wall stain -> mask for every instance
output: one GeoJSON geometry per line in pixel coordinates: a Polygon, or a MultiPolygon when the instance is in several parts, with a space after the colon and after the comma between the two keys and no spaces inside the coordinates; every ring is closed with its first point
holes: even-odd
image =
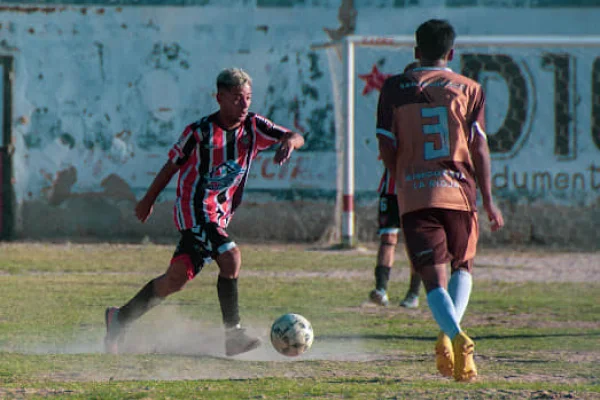
{"type": "Polygon", "coordinates": [[[189,69],[189,62],[186,57],[189,57],[189,52],[182,48],[179,44],[175,42],[168,44],[161,42],[156,42],[153,46],[152,50],[146,61],[147,64],[155,69],[163,69],[167,70],[171,68],[174,62],[178,64],[182,69],[189,69]]]}
{"type": "Polygon", "coordinates": [[[95,41],[94,44],[96,46],[99,60],[99,65],[101,76],[103,82],[107,80],[106,79],[104,67],[104,46],[101,42],[95,41]]]}
{"type": "Polygon", "coordinates": [[[135,202],[136,198],[134,193],[131,188],[123,178],[116,174],[111,174],[102,180],[100,185],[104,191],[98,192],[93,192],[73,193],[72,190],[77,180],[77,170],[73,165],[68,168],[58,171],[55,178],[52,182],[50,187],[46,188],[44,191],[49,204],[53,206],[59,206],[68,199],[79,198],[102,198],[114,200],[125,200],[135,202]]]}

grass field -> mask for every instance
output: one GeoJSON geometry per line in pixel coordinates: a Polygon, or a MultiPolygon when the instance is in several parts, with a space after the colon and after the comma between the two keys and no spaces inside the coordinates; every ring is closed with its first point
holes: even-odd
{"type": "Polygon", "coordinates": [[[13,243],[0,245],[0,398],[18,399],[374,399],[600,399],[600,254],[553,254],[543,250],[522,252],[483,250],[477,260],[472,298],[462,326],[476,340],[476,360],[481,378],[473,384],[459,384],[436,374],[433,351],[437,331],[422,290],[420,309],[407,310],[397,306],[407,287],[408,267],[401,252],[390,285],[392,306],[384,309],[363,304],[373,283],[374,245],[352,252],[325,251],[297,245],[241,245],[244,263],[239,286],[243,324],[265,339],[262,348],[232,359],[224,356],[216,288],[217,265],[211,264],[181,292],[170,297],[132,327],[126,339],[126,354],[116,356],[103,354],[104,310],[107,305],[122,305],[151,278],[164,271],[174,247],[158,245],[58,244],[13,243]],[[315,332],[314,348],[299,358],[286,358],[273,351],[266,336],[272,320],[286,312],[300,313],[312,322],[315,332]]]}

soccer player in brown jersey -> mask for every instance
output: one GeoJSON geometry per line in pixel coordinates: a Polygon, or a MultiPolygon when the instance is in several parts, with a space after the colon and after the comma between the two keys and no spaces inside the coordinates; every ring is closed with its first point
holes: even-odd
{"type": "Polygon", "coordinates": [[[219,110],[185,127],[179,139],[169,151],[168,159],[151,184],[144,196],[135,206],[135,216],[144,223],[152,212],[155,201],[174,175],[178,173],[177,194],[174,207],[174,222],[180,234],[180,239],[165,273],[151,280],[128,302],[120,308],[110,307],[105,310],[106,331],[105,344],[108,352],[118,353],[118,346],[126,327],[166,297],[180,290],[201,271],[206,262],[214,259],[219,269],[217,292],[225,328],[225,354],[231,356],[249,351],[259,346],[260,340],[247,334],[240,324],[237,282],[241,267],[241,252],[226,230],[232,216],[240,203],[252,160],[257,156],[258,152],[279,144],[274,157],[274,162],[280,165],[287,161],[294,150],[300,148],[304,143],[303,136],[277,125],[264,117],[249,111],[252,97],[252,81],[249,75],[240,68],[224,69],[218,76],[216,81],[219,110]]]}
{"type": "MultiPolygon", "coordinates": [[[[375,280],[375,288],[369,294],[369,299],[372,303],[383,306],[389,305],[389,298],[387,293],[388,283],[395,257],[396,246],[398,242],[398,237],[400,229],[400,215],[398,207],[396,188],[395,181],[387,169],[384,169],[378,190],[380,196],[378,206],[378,220],[379,228],[378,232],[380,240],[377,255],[377,262],[374,270],[375,280]]],[[[417,308],[419,305],[419,291],[421,284],[421,278],[411,265],[409,287],[404,299],[400,302],[400,306],[408,308],[417,308]]],[[[404,73],[419,66],[418,62],[414,61],[406,65],[404,73]]]]}
{"type": "Polygon", "coordinates": [[[456,381],[473,381],[478,373],[473,358],[474,343],[459,326],[469,301],[472,285],[471,275],[478,237],[478,225],[476,205],[477,186],[493,232],[504,226],[502,214],[494,204],[491,188],[491,164],[484,123],[484,93],[478,83],[449,69],[447,63],[453,59],[455,32],[452,26],[445,20],[429,20],[420,25],[416,31],[415,57],[420,61],[420,67],[387,79],[381,91],[378,107],[377,134],[381,156],[387,168],[394,173],[406,249],[415,269],[421,275],[427,294],[427,300],[434,318],[441,329],[436,345],[436,367],[445,376],[453,376],[456,381]],[[446,267],[450,262],[451,276],[448,282],[446,267]]]}

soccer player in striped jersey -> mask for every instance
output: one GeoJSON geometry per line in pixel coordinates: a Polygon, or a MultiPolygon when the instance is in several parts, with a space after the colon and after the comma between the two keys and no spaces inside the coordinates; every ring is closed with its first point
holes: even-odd
{"type": "Polygon", "coordinates": [[[430,309],[441,330],[436,343],[436,367],[445,376],[453,376],[456,381],[470,381],[476,379],[477,371],[474,361],[474,343],[461,328],[460,322],[466,310],[472,287],[471,276],[478,238],[478,224],[476,204],[477,186],[493,232],[505,225],[501,212],[494,204],[491,188],[491,160],[485,130],[484,93],[478,83],[449,69],[447,63],[453,59],[455,32],[452,26],[445,20],[429,20],[419,26],[416,32],[415,56],[420,62],[420,67],[387,79],[381,91],[378,106],[377,131],[380,153],[385,165],[395,176],[402,227],[407,252],[415,269],[423,280],[430,309]],[[448,282],[446,268],[450,262],[451,276],[448,282]]]}
{"type": "MultiPolygon", "coordinates": [[[[395,252],[398,241],[398,236],[400,229],[400,216],[398,208],[396,188],[395,181],[387,169],[384,169],[378,190],[380,196],[378,210],[378,218],[380,243],[377,254],[377,263],[374,270],[375,280],[375,288],[369,293],[369,299],[372,303],[386,307],[389,303],[389,298],[387,292],[387,287],[395,257],[395,252]]],[[[400,303],[400,306],[408,308],[417,308],[419,304],[419,290],[421,283],[421,277],[416,273],[411,265],[409,288],[404,298],[400,303]]],[[[418,62],[412,62],[405,66],[404,73],[419,66],[418,62]]]]}
{"type": "Polygon", "coordinates": [[[216,78],[218,111],[188,125],[168,153],[168,159],[151,184],[145,195],[136,205],[135,214],[141,222],[145,222],[152,212],[155,201],[174,175],[178,174],[177,192],[174,207],[174,222],[180,234],[180,239],[165,273],[151,280],[129,301],[121,307],[110,307],[106,309],[105,316],[107,330],[105,341],[107,352],[118,353],[119,343],[127,326],[169,295],[182,289],[186,283],[197,275],[208,261],[215,260],[219,270],[217,290],[225,331],[225,354],[231,356],[250,351],[260,345],[260,340],[247,334],[240,324],[237,282],[241,267],[241,256],[239,248],[227,232],[228,225],[236,209],[240,205],[252,162],[259,152],[279,143],[273,161],[280,165],[287,161],[294,150],[305,144],[302,136],[276,124],[264,117],[249,111],[252,98],[252,81],[250,76],[239,68],[224,69],[216,78]]]}

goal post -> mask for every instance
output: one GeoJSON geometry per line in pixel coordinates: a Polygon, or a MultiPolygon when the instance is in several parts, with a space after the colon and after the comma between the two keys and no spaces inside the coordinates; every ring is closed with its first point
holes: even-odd
{"type": "MultiPolygon", "coordinates": [[[[460,67],[453,69],[479,81],[484,80],[494,87],[493,74],[499,74],[508,88],[508,94],[496,95],[512,107],[503,115],[493,119],[494,128],[491,147],[493,159],[518,158],[518,148],[523,146],[532,131],[548,129],[554,133],[554,154],[557,160],[571,160],[576,159],[578,130],[589,129],[595,145],[600,151],[600,111],[596,105],[600,100],[600,80],[600,36],[459,36],[455,42],[459,57],[464,50],[468,50],[470,54],[460,60],[460,67]],[[582,95],[580,87],[588,85],[584,92],[588,95],[592,116],[582,125],[579,101],[582,95]],[[537,121],[535,113],[539,114],[542,107],[551,107],[552,111],[542,110],[546,116],[552,115],[552,123],[537,121]],[[524,115],[518,111],[513,101],[524,108],[524,115]],[[546,97],[551,92],[554,104],[548,103],[546,97]],[[549,92],[543,88],[548,84],[553,87],[549,92]],[[524,98],[515,100],[516,95],[524,98]],[[513,68],[519,68],[518,74],[513,68]]],[[[337,197],[336,211],[341,213],[339,233],[342,247],[355,247],[357,243],[355,214],[356,160],[355,152],[357,111],[356,84],[358,78],[356,68],[357,52],[360,47],[404,52],[406,59],[412,60],[415,43],[414,36],[377,36],[349,35],[338,41],[313,44],[311,50],[327,50],[334,92],[336,114],[336,148],[338,152],[338,170],[337,189],[342,195],[337,197]],[[336,68],[334,62],[341,64],[336,68]]],[[[371,135],[375,138],[375,117],[371,115],[372,122],[371,135]]],[[[405,65],[394,65],[395,74],[400,72],[405,65]]],[[[526,168],[526,161],[520,161],[522,165],[526,168]]],[[[373,180],[380,178],[373,174],[373,180]]]]}

